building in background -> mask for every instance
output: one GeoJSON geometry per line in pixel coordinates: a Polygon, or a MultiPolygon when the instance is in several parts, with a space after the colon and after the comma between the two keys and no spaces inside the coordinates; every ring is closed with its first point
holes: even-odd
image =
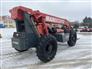
{"type": "Polygon", "coordinates": [[[15,28],[15,21],[13,20],[8,16],[0,16],[0,22],[2,22],[6,28],[15,28]]]}
{"type": "Polygon", "coordinates": [[[5,26],[1,16],[0,17],[0,28],[5,28],[5,26]]]}

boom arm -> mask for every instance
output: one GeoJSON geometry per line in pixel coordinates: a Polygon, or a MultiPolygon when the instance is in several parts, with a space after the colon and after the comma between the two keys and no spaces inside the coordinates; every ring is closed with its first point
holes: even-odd
{"type": "MultiPolygon", "coordinates": [[[[58,24],[62,24],[66,25],[70,30],[71,25],[70,27],[69,21],[68,21],[65,19],[64,19],[50,15],[43,13],[42,13],[38,11],[34,11],[31,9],[25,7],[19,6],[18,7],[14,7],[14,8],[10,10],[11,15],[12,19],[17,20],[15,19],[20,20],[24,20],[24,13],[28,13],[29,15],[33,16],[34,20],[34,21],[38,24],[36,25],[41,24],[38,26],[38,29],[41,34],[44,33],[42,34],[47,34],[48,32],[46,27],[46,23],[51,23],[58,24]],[[39,29],[39,27],[40,26],[42,26],[43,30],[39,29]]],[[[40,28],[41,28],[42,27],[40,27],[40,28]]]]}

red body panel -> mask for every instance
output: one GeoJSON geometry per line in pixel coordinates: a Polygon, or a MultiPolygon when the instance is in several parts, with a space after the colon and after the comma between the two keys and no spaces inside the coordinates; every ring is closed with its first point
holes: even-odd
{"type": "Polygon", "coordinates": [[[28,13],[32,15],[33,13],[32,9],[30,9],[20,6],[16,7],[14,7],[14,8],[10,10],[11,16],[12,19],[16,19],[23,20],[23,14],[24,12],[28,13]]]}
{"type": "Polygon", "coordinates": [[[15,19],[22,20],[24,19],[23,15],[24,13],[28,13],[28,14],[33,16],[34,19],[37,24],[37,28],[39,33],[43,35],[46,34],[48,34],[48,29],[47,28],[48,24],[47,26],[46,23],[53,24],[63,24],[67,26],[69,30],[71,27],[69,21],[68,21],[65,19],[64,19],[50,15],[43,13],[42,13],[38,11],[34,11],[31,9],[26,8],[21,6],[17,6],[19,7],[16,7],[10,10],[11,15],[12,19],[13,19],[17,20],[15,19]]]}

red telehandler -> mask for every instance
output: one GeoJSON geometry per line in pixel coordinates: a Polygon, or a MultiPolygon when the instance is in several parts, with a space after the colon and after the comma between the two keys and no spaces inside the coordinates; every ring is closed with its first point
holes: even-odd
{"type": "Polygon", "coordinates": [[[21,6],[16,6],[18,7],[15,7],[10,10],[11,16],[11,17],[14,21],[15,19],[17,32],[14,32],[12,40],[12,44],[13,48],[14,48],[18,51],[21,52],[26,51],[30,48],[34,47],[36,48],[36,52],[39,59],[43,62],[48,62],[54,58],[56,54],[57,50],[57,42],[67,42],[70,47],[75,45],[76,44],[77,36],[76,32],[75,32],[71,26],[69,21],[65,19],[50,15],[43,13],[37,10],[38,11],[35,11],[31,9],[21,6]]]}

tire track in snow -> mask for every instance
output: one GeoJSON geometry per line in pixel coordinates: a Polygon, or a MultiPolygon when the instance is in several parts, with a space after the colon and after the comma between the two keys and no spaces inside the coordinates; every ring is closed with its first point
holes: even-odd
{"type": "MultiPolygon", "coordinates": [[[[20,68],[18,69],[25,67],[27,67],[29,69],[40,69],[47,68],[47,69],[51,67],[52,69],[57,68],[63,66],[69,66],[73,65],[71,66],[81,65],[90,64],[91,66],[92,62],[92,59],[72,59],[68,60],[62,60],[54,62],[52,61],[48,63],[44,63],[40,62],[33,64],[28,64],[19,66],[15,66],[11,67],[11,69],[13,69],[20,68]]],[[[10,69],[10,68],[9,68],[9,69],[10,69]]]]}

